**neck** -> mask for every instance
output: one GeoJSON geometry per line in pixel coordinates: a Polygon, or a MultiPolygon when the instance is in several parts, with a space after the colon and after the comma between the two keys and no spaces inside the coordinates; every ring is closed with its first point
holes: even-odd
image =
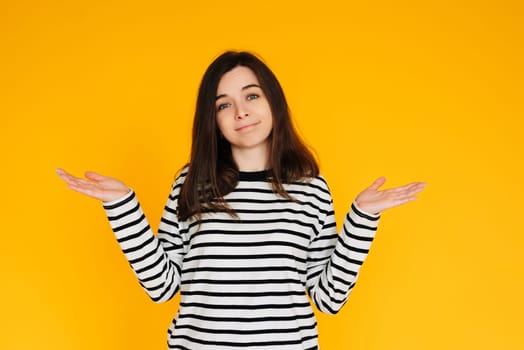
{"type": "Polygon", "coordinates": [[[268,166],[268,148],[266,144],[257,147],[240,149],[232,148],[232,155],[234,160],[237,165],[239,171],[245,171],[243,172],[254,171],[258,171],[267,170],[268,166]]]}

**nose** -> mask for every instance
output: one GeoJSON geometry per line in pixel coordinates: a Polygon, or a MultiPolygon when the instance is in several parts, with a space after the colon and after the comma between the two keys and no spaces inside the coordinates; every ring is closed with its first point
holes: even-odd
{"type": "Polygon", "coordinates": [[[241,112],[239,111],[236,115],[235,119],[240,120],[244,119],[250,115],[246,112],[241,112]]]}
{"type": "Polygon", "coordinates": [[[249,114],[246,108],[243,104],[238,104],[237,111],[236,109],[235,119],[240,120],[244,119],[249,116],[249,114]]]}
{"type": "Polygon", "coordinates": [[[246,101],[238,100],[234,103],[235,108],[234,113],[235,111],[235,120],[241,120],[246,118],[249,117],[249,109],[245,102],[246,101]]]}

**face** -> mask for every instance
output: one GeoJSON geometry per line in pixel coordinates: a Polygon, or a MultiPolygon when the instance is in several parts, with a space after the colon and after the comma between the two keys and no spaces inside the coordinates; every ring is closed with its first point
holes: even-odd
{"type": "Polygon", "coordinates": [[[273,120],[270,105],[260,86],[259,82],[254,73],[249,68],[242,66],[238,66],[223,75],[219,83],[217,90],[216,106],[217,114],[217,124],[223,136],[230,142],[234,158],[238,152],[251,151],[257,151],[253,154],[267,154],[268,140],[272,130],[273,120]]]}

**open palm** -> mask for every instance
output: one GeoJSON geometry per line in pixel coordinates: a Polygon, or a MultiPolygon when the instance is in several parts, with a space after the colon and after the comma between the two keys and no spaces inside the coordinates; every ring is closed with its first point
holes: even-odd
{"type": "Polygon", "coordinates": [[[357,205],[363,210],[369,213],[377,214],[387,209],[401,205],[411,201],[416,200],[416,194],[422,191],[426,185],[424,182],[414,182],[400,187],[384,190],[378,190],[384,184],[386,180],[384,177],[379,177],[374,183],[359,194],[356,199],[357,205]]]}
{"type": "Polygon", "coordinates": [[[120,180],[102,175],[95,172],[88,171],[85,174],[86,179],[79,178],[72,175],[61,169],[57,169],[57,173],[60,177],[63,180],[67,183],[69,188],[83,194],[93,198],[98,199],[104,202],[109,202],[119,198],[130,192],[130,189],[120,180]]]}

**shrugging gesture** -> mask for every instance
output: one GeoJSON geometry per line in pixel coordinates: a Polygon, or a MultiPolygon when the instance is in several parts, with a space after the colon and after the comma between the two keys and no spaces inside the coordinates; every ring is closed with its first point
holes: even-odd
{"type": "Polygon", "coordinates": [[[252,347],[259,349],[315,349],[319,347],[316,320],[308,295],[321,312],[335,313],[345,304],[356,282],[375,236],[380,215],[373,215],[416,199],[415,195],[424,189],[426,183],[414,182],[393,189],[379,190],[386,178],[379,178],[357,196],[338,235],[332,198],[327,183],[320,173],[316,159],[295,131],[281,85],[269,67],[256,56],[247,52],[228,51],[216,58],[205,72],[199,88],[194,120],[190,166],[177,176],[167,200],[157,234],[152,230],[135,194],[122,181],[90,171],[82,179],[57,168],[57,173],[70,189],[104,202],[104,209],[119,244],[143,288],[155,302],[167,301],[180,290],[179,310],[167,333],[168,348],[209,350],[252,347]]]}
{"type": "MultiPolygon", "coordinates": [[[[416,200],[416,194],[422,191],[427,184],[423,182],[413,182],[399,187],[383,190],[378,190],[386,181],[385,177],[381,177],[376,180],[367,188],[362,191],[356,198],[357,205],[363,210],[372,214],[377,214],[387,209],[402,205],[411,201],[416,200]]],[[[86,179],[79,178],[68,173],[64,170],[60,168],[56,170],[61,179],[65,181],[70,189],[88,196],[105,202],[109,202],[117,199],[129,193],[130,189],[120,180],[90,171],[85,172],[86,179]]]]}

